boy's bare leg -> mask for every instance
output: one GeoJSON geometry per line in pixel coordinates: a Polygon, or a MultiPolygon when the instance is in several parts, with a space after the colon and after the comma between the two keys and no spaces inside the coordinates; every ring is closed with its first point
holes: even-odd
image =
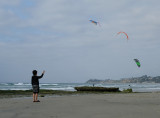
{"type": "Polygon", "coordinates": [[[35,101],[35,94],[33,92],[33,101],[35,101]]]}
{"type": "Polygon", "coordinates": [[[36,100],[37,102],[38,97],[38,93],[35,94],[36,100]]]}

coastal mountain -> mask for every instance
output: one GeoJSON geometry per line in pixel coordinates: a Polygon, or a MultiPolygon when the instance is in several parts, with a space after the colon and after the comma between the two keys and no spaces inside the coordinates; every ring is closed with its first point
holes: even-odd
{"type": "Polygon", "coordinates": [[[85,83],[95,84],[99,83],[103,84],[112,83],[160,83],[160,76],[153,77],[145,75],[144,76],[138,77],[127,78],[123,78],[119,80],[114,80],[108,79],[104,80],[92,79],[89,80],[85,83]]]}

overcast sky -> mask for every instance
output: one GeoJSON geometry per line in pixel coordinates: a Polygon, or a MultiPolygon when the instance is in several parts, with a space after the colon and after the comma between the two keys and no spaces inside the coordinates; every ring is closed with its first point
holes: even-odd
{"type": "Polygon", "coordinates": [[[55,83],[60,82],[84,82],[90,79],[117,79],[129,77],[135,77],[144,75],[153,76],[160,76],[160,37],[159,39],[160,31],[160,0],[0,0],[0,82],[25,82],[30,83],[32,72],[34,69],[38,70],[38,75],[40,75],[44,69],[46,71],[45,75],[41,82],[51,82],[55,83]],[[127,33],[129,37],[128,42],[124,34],[117,35],[118,31],[123,31],[127,33]],[[95,25],[89,22],[90,19],[100,22],[101,26],[95,25]],[[133,59],[139,59],[142,67],[138,68],[133,59]]]}

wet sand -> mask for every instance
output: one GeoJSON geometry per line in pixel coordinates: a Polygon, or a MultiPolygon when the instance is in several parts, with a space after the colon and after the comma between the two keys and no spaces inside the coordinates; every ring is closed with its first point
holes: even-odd
{"type": "Polygon", "coordinates": [[[0,99],[0,118],[159,118],[160,116],[160,93],[137,93],[125,94],[119,93],[121,94],[90,94],[86,95],[70,96],[48,97],[38,98],[42,102],[38,103],[39,102],[35,103],[32,102],[32,98],[12,98],[0,99]]]}

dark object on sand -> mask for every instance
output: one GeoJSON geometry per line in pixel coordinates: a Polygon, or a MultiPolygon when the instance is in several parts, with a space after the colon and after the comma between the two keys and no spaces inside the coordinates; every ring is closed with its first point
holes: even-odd
{"type": "Polygon", "coordinates": [[[104,92],[120,92],[119,89],[120,88],[109,87],[111,88],[101,87],[92,87],[88,86],[85,86],[81,87],[76,87],[74,88],[78,91],[91,91],[104,92]]]}
{"type": "Polygon", "coordinates": [[[45,95],[40,95],[40,97],[45,97],[45,95]]]}
{"type": "Polygon", "coordinates": [[[132,93],[133,92],[131,88],[127,89],[125,89],[121,92],[129,93],[132,93]]]}

